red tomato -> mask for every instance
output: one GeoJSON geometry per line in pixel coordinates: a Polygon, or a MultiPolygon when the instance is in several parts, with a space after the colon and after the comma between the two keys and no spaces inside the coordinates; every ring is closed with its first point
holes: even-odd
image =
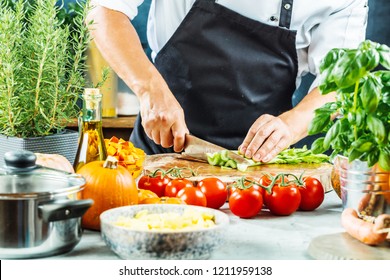
{"type": "Polygon", "coordinates": [[[177,194],[177,198],[179,198],[189,205],[203,206],[204,208],[207,204],[207,200],[205,195],[199,188],[192,186],[188,187],[185,187],[180,190],[177,194]]]}
{"type": "Polygon", "coordinates": [[[142,175],[138,182],[138,188],[140,189],[149,190],[155,193],[159,197],[165,196],[164,195],[166,186],[170,181],[170,179],[166,176],[162,177],[161,175],[157,175],[156,177],[153,177],[149,175],[142,175]]]}
{"type": "MultiPolygon", "coordinates": [[[[272,182],[271,178],[267,175],[263,175],[259,180],[259,184],[261,184],[263,186],[268,187],[271,183],[272,182]]],[[[264,205],[267,205],[267,200],[266,202],[267,196],[264,194],[267,192],[264,188],[260,187],[259,188],[263,197],[263,201],[264,205]]]]}
{"type": "Polygon", "coordinates": [[[167,185],[165,189],[165,193],[164,196],[172,197],[176,197],[179,191],[185,187],[192,187],[194,186],[192,182],[192,181],[189,180],[184,178],[175,178],[177,179],[172,179],[167,185]]]}
{"type": "Polygon", "coordinates": [[[321,183],[318,179],[308,176],[310,177],[307,177],[303,178],[304,182],[304,186],[299,186],[299,190],[301,195],[301,201],[299,207],[300,210],[307,211],[312,211],[319,207],[322,203],[324,199],[325,193],[324,194],[324,189],[321,183]]]}
{"type": "Polygon", "coordinates": [[[265,199],[267,202],[267,206],[271,213],[275,215],[286,216],[290,215],[295,212],[298,208],[301,200],[301,195],[298,186],[294,184],[290,184],[286,186],[280,186],[279,184],[275,184],[272,189],[272,194],[265,192],[265,199]]]}
{"type": "Polygon", "coordinates": [[[231,194],[229,198],[229,205],[230,209],[233,214],[242,218],[250,218],[256,216],[260,211],[262,209],[263,201],[262,195],[258,189],[253,186],[245,189],[237,188],[231,189],[231,194]]]}
{"type": "Polygon", "coordinates": [[[217,178],[209,177],[211,178],[205,178],[199,181],[197,185],[198,188],[205,194],[207,201],[207,207],[218,209],[226,202],[228,193],[227,189],[226,184],[219,179],[217,178]]]}

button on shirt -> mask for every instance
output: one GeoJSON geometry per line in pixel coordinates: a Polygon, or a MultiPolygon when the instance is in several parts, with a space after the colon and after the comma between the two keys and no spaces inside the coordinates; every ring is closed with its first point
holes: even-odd
{"type": "MultiPolygon", "coordinates": [[[[327,52],[333,48],[355,48],[365,38],[368,10],[367,0],[320,0],[316,1],[306,0],[294,0],[293,5],[287,4],[282,5],[282,0],[274,0],[270,1],[262,0],[216,0],[217,3],[247,17],[270,25],[279,26],[279,17],[281,9],[292,9],[292,19],[290,29],[297,31],[296,45],[298,58],[298,67],[297,86],[299,85],[301,77],[309,72],[315,75],[319,74],[319,64],[327,52]]],[[[153,60],[159,51],[173,34],[196,0],[152,0],[148,21],[147,34],[148,42],[152,50],[153,60]]],[[[124,13],[132,20],[137,14],[137,7],[142,4],[143,0],[95,0],[96,4],[124,13]]],[[[312,88],[318,84],[318,78],[313,83],[312,88]]]]}

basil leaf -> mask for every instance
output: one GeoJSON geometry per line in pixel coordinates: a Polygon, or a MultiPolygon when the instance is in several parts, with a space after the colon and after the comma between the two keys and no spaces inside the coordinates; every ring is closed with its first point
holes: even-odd
{"type": "Polygon", "coordinates": [[[378,71],[374,73],[375,75],[379,77],[384,85],[385,86],[390,86],[390,72],[388,71],[378,71]]]}
{"type": "Polygon", "coordinates": [[[332,142],[338,135],[340,131],[341,123],[339,120],[337,120],[328,131],[325,136],[323,145],[326,151],[330,146],[332,142]]]}
{"type": "Polygon", "coordinates": [[[348,158],[349,162],[353,162],[351,161],[358,159],[362,156],[363,153],[359,151],[358,150],[353,148],[350,152],[348,158]]]}
{"type": "Polygon", "coordinates": [[[362,104],[364,108],[368,113],[372,113],[373,112],[377,109],[379,102],[381,89],[381,85],[379,79],[373,75],[370,75],[365,81],[362,86],[361,93],[361,98],[362,104]]]}
{"type": "Polygon", "coordinates": [[[328,69],[324,69],[322,73],[321,73],[319,85],[320,92],[324,95],[337,90],[338,88],[337,84],[334,81],[332,71],[334,67],[334,64],[332,67],[328,69]]]}
{"type": "Polygon", "coordinates": [[[334,80],[338,87],[343,88],[349,87],[359,81],[367,72],[365,68],[362,64],[361,57],[361,52],[356,50],[349,50],[339,59],[334,68],[333,72],[334,80]]]}
{"type": "Polygon", "coordinates": [[[381,45],[377,50],[378,50],[379,56],[379,61],[382,66],[387,69],[390,70],[390,49],[389,47],[385,45],[381,45]]]}
{"type": "Polygon", "coordinates": [[[330,67],[333,67],[335,63],[345,52],[345,50],[343,49],[336,48],[329,51],[321,62],[320,67],[320,73],[322,73],[327,69],[330,67]]]}
{"type": "Polygon", "coordinates": [[[349,131],[351,128],[351,126],[347,119],[344,118],[339,121],[341,121],[341,125],[340,130],[343,131],[349,131]]]}
{"type": "Polygon", "coordinates": [[[337,108],[337,105],[334,103],[336,102],[330,102],[325,104],[321,107],[316,109],[315,112],[317,114],[328,114],[329,116],[334,113],[337,108]],[[335,104],[336,106],[334,106],[335,104]]]}
{"type": "Polygon", "coordinates": [[[365,153],[363,152],[368,152],[373,147],[373,143],[372,142],[367,140],[368,139],[358,139],[358,140],[352,143],[352,147],[360,152],[365,153]]]}
{"type": "Polygon", "coordinates": [[[361,108],[358,108],[355,113],[355,118],[356,126],[359,127],[363,126],[365,119],[366,115],[365,111],[361,108]]]}
{"type": "Polygon", "coordinates": [[[309,125],[308,132],[308,134],[316,134],[322,132],[328,125],[331,122],[330,113],[324,113],[320,112],[322,113],[316,113],[313,119],[309,125]]]}
{"type": "Polygon", "coordinates": [[[378,66],[380,61],[380,56],[379,52],[375,49],[369,49],[371,50],[364,51],[359,57],[360,67],[364,67],[366,71],[370,71],[378,66]]]}
{"type": "Polygon", "coordinates": [[[367,159],[367,163],[369,167],[371,167],[377,163],[379,158],[379,150],[374,147],[375,148],[371,151],[372,152],[368,154],[367,159]]]}
{"type": "Polygon", "coordinates": [[[314,154],[320,154],[326,151],[323,144],[324,142],[324,137],[320,137],[313,141],[313,142],[311,146],[311,149],[314,154]]]}
{"type": "Polygon", "coordinates": [[[356,123],[356,114],[353,112],[348,112],[348,114],[347,118],[349,122],[351,125],[355,125],[356,123]]]}
{"type": "Polygon", "coordinates": [[[367,116],[367,124],[368,128],[374,135],[378,140],[379,142],[383,142],[385,140],[386,136],[386,130],[384,125],[382,121],[371,114],[367,116]]]}
{"type": "Polygon", "coordinates": [[[387,150],[382,150],[380,153],[378,161],[378,163],[380,166],[382,168],[387,171],[390,171],[390,152],[386,151],[387,150]]]}
{"type": "Polygon", "coordinates": [[[366,40],[362,42],[361,42],[358,47],[358,49],[364,51],[364,50],[368,50],[373,49],[380,48],[380,44],[372,41],[370,40],[366,40]]]}

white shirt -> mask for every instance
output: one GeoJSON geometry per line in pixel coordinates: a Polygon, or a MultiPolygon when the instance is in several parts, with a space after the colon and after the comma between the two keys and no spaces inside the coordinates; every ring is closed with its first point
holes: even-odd
{"type": "MultiPolygon", "coordinates": [[[[367,0],[295,0],[293,4],[292,19],[290,29],[297,31],[296,44],[298,59],[298,67],[297,86],[299,85],[301,77],[309,72],[315,75],[319,74],[319,64],[327,52],[333,48],[354,48],[365,39],[368,10],[367,0]]],[[[148,19],[147,34],[148,42],[152,50],[152,58],[154,58],[175,31],[196,0],[152,0],[151,7],[148,19]]],[[[270,17],[279,18],[282,0],[216,0],[216,2],[249,18],[271,25],[279,26],[279,21],[272,21],[270,17]]],[[[95,0],[98,4],[125,14],[132,20],[137,14],[137,7],[142,4],[143,0],[95,0]]],[[[316,79],[312,86],[313,87],[319,83],[316,79]]]]}

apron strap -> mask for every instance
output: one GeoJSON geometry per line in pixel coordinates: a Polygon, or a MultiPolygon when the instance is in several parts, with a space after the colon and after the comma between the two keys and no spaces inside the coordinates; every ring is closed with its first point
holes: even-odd
{"type": "Polygon", "coordinates": [[[279,26],[282,27],[289,29],[290,29],[291,20],[292,18],[293,0],[283,0],[282,3],[281,9],[279,26]]]}

